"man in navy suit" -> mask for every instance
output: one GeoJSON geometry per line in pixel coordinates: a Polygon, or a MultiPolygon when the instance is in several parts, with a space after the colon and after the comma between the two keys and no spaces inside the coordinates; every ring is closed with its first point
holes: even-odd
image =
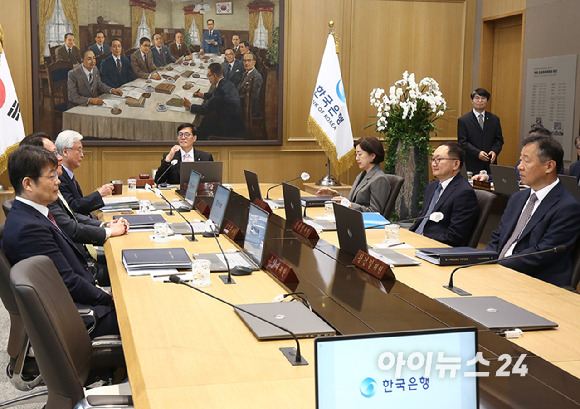
{"type": "Polygon", "coordinates": [[[563,166],[563,148],[553,137],[533,136],[524,140],[518,167],[522,183],[531,188],[513,194],[509,199],[498,229],[492,233],[492,240],[487,244],[487,249],[497,251],[501,258],[551,249],[562,245],[566,246],[565,254],[548,253],[510,260],[501,261],[500,264],[550,283],[560,286],[570,285],[572,268],[572,253],[579,238],[578,220],[580,220],[580,205],[558,179],[557,170],[563,166]]]}
{"type": "Polygon", "coordinates": [[[200,52],[202,54],[204,53],[219,54],[219,46],[223,43],[222,39],[221,34],[218,30],[214,30],[214,19],[207,19],[207,25],[208,29],[203,33],[200,52]]]}
{"type": "Polygon", "coordinates": [[[230,138],[243,137],[242,110],[239,95],[234,84],[223,77],[222,66],[218,63],[211,63],[208,68],[208,77],[211,84],[216,86],[213,91],[206,93],[195,92],[193,95],[206,100],[203,105],[192,105],[185,99],[184,106],[190,109],[191,113],[205,115],[198,129],[199,139],[206,140],[211,136],[217,136],[230,138]]]}
{"type": "Polygon", "coordinates": [[[245,70],[241,61],[235,58],[235,53],[233,49],[229,48],[225,50],[225,60],[223,67],[224,78],[232,82],[236,88],[239,84],[245,72],[245,70]]]}
{"type": "MultiPolygon", "coordinates": [[[[7,217],[2,240],[2,247],[10,262],[14,264],[24,259],[37,255],[47,255],[54,263],[78,308],[91,308],[98,318],[95,329],[90,333],[91,337],[110,334],[119,334],[119,330],[111,293],[100,288],[82,254],[67,236],[60,230],[49,211],[47,206],[56,200],[59,188],[58,169],[58,161],[54,153],[38,146],[21,146],[9,157],[8,166],[10,181],[15,190],[16,197],[11,210],[7,217]]],[[[87,326],[91,325],[91,321],[85,320],[87,326]]]]}
{"type": "Polygon", "coordinates": [[[74,172],[81,164],[84,156],[84,152],[82,142],[83,136],[76,131],[68,130],[60,132],[55,142],[58,152],[63,158],[62,166],[63,170],[62,174],[59,179],[61,180],[60,190],[63,196],[74,211],[83,214],[88,215],[92,212],[104,206],[103,197],[111,194],[114,186],[110,183],[105,184],[97,190],[84,197],[80,186],[74,177],[74,172]]]}
{"type": "Polygon", "coordinates": [[[131,66],[130,60],[126,57],[122,55],[122,45],[119,39],[112,39],[111,46],[112,55],[103,60],[101,64],[101,81],[112,88],[118,88],[134,79],[133,72],[131,66]]]}
{"type": "Polygon", "coordinates": [[[105,43],[105,38],[104,33],[100,30],[96,32],[95,39],[95,44],[91,45],[89,48],[94,54],[96,56],[103,54],[105,55],[110,54],[110,50],[109,45],[105,43]]]}
{"type": "Polygon", "coordinates": [[[497,157],[501,151],[503,144],[503,139],[501,126],[499,118],[495,115],[485,111],[490,96],[489,92],[482,88],[478,88],[471,93],[472,111],[459,118],[457,132],[458,141],[462,146],[466,153],[466,170],[477,174],[482,170],[486,170],[488,174],[490,170],[489,163],[495,163],[497,157]]]}
{"type": "Polygon", "coordinates": [[[163,44],[163,40],[160,34],[156,34],[153,36],[154,46],[151,50],[152,55],[154,63],[156,67],[162,67],[170,63],[176,62],[176,60],[171,54],[168,47],[163,44]]]}
{"type": "Polygon", "coordinates": [[[431,160],[432,171],[437,180],[429,184],[425,191],[423,205],[419,217],[428,216],[435,212],[443,213],[443,219],[437,222],[427,217],[417,220],[409,230],[452,246],[467,246],[476,223],[479,212],[477,199],[472,187],[460,174],[465,154],[461,146],[454,142],[447,142],[439,146],[435,151],[431,160]]]}

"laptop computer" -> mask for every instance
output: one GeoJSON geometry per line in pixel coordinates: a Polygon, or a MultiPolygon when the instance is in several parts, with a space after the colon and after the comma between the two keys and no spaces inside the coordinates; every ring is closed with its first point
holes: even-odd
{"type": "Polygon", "coordinates": [[[186,184],[189,180],[189,175],[193,169],[201,175],[201,183],[215,182],[220,183],[222,182],[223,166],[223,162],[211,161],[197,161],[193,162],[182,162],[180,165],[180,187],[179,192],[186,192],[186,184]]]}
{"type": "Polygon", "coordinates": [[[473,359],[477,352],[477,330],[473,328],[445,328],[424,330],[391,332],[316,338],[314,342],[315,356],[316,409],[343,409],[422,408],[433,407],[451,409],[478,409],[478,377],[466,374],[478,371],[475,363],[468,366],[467,362],[473,359]],[[440,364],[440,354],[446,359],[458,360],[457,365],[450,363],[457,371],[452,378],[449,371],[441,377],[435,367],[440,364]]]}
{"type": "Polygon", "coordinates": [[[250,201],[247,198],[234,191],[230,191],[230,196],[229,200],[228,205],[225,212],[224,221],[229,221],[233,223],[237,227],[238,227],[242,236],[246,236],[245,235],[248,219],[250,201]]]}
{"type": "MultiPolygon", "coordinates": [[[[212,221],[215,227],[215,234],[219,234],[223,224],[225,212],[228,204],[230,193],[230,189],[226,188],[222,185],[218,185],[216,191],[208,219],[212,221]]],[[[187,223],[170,223],[169,225],[175,234],[191,234],[191,229],[187,223]]],[[[214,233],[214,230],[205,222],[199,222],[197,223],[188,223],[192,226],[195,233],[214,233]]]]}
{"type": "Polygon", "coordinates": [[[286,223],[286,228],[290,229],[295,221],[296,220],[303,220],[308,224],[318,230],[322,230],[329,231],[336,230],[336,225],[334,222],[327,220],[317,220],[315,221],[310,218],[306,217],[303,219],[300,189],[293,185],[287,183],[283,183],[283,188],[284,204],[286,223]]]}
{"type": "Polygon", "coordinates": [[[244,173],[249,196],[250,202],[254,202],[255,198],[262,199],[262,197],[258,180],[258,175],[254,172],[248,170],[244,170],[244,173]]]}
{"type": "MultiPolygon", "coordinates": [[[[237,266],[242,266],[257,270],[261,269],[263,258],[264,245],[267,229],[269,213],[250,203],[248,221],[246,228],[243,250],[231,253],[226,252],[225,257],[226,255],[230,268],[237,266]]],[[[211,272],[218,272],[229,271],[221,253],[207,253],[205,254],[198,254],[194,255],[196,259],[206,259],[211,262],[210,269],[211,272]]]]}
{"type": "Polygon", "coordinates": [[[520,190],[517,171],[515,168],[490,164],[490,170],[494,186],[494,191],[501,194],[510,196],[520,190]]]}
{"type": "MultiPolygon", "coordinates": [[[[193,170],[190,173],[187,185],[187,189],[184,196],[183,195],[184,201],[172,202],[172,205],[180,211],[189,211],[193,209],[194,205],[199,184],[201,180],[202,176],[201,174],[193,170]]],[[[165,202],[154,202],[153,205],[158,210],[169,210],[170,208],[169,204],[165,202]]]]}
{"type": "Polygon", "coordinates": [[[533,330],[553,328],[558,327],[557,323],[553,322],[495,296],[485,296],[481,297],[468,297],[436,298],[436,300],[444,304],[465,316],[496,332],[501,332],[518,328],[522,330],[533,330]]]}
{"type": "Polygon", "coordinates": [[[567,190],[579,201],[580,201],[580,189],[579,185],[578,180],[575,176],[562,175],[558,175],[559,178],[562,183],[567,190]]]}
{"type": "MultiPolygon", "coordinates": [[[[285,302],[265,303],[238,305],[236,306],[285,328],[292,332],[299,338],[308,338],[324,336],[332,336],[336,334],[335,330],[330,326],[315,313],[305,306],[302,302],[295,301],[293,302],[285,302]]],[[[236,312],[256,337],[259,340],[284,339],[292,339],[291,335],[261,320],[241,311],[236,308],[236,312]]]]}
{"type": "Polygon", "coordinates": [[[399,266],[420,265],[420,262],[414,258],[400,253],[391,249],[372,249],[368,247],[367,243],[363,217],[361,212],[346,207],[336,203],[333,203],[340,249],[350,254],[354,257],[359,250],[366,252],[372,256],[377,258],[391,266],[399,266]]]}

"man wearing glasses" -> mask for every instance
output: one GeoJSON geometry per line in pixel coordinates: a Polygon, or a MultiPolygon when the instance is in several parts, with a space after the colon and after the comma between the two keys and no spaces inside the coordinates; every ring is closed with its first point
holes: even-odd
{"type": "Polygon", "coordinates": [[[503,139],[500,120],[496,115],[485,111],[490,95],[488,91],[482,88],[478,88],[472,92],[471,96],[472,111],[464,115],[458,119],[457,135],[458,141],[462,146],[465,151],[466,155],[465,161],[467,170],[477,175],[483,169],[490,173],[490,163],[496,163],[496,159],[501,151],[504,142],[503,139]]]}
{"type": "Polygon", "coordinates": [[[58,152],[62,157],[62,174],[59,178],[61,182],[60,189],[61,193],[74,212],[86,215],[104,206],[103,197],[111,194],[113,190],[113,184],[107,183],[91,194],[84,196],[79,184],[76,180],[73,173],[81,164],[84,157],[84,152],[82,142],[83,136],[76,131],[68,130],[60,132],[55,142],[58,152]]]}
{"type": "Polygon", "coordinates": [[[155,183],[160,184],[158,183],[180,184],[180,162],[206,161],[213,161],[213,157],[210,153],[193,148],[194,143],[197,139],[197,133],[195,127],[190,123],[183,123],[177,128],[178,144],[173,146],[169,152],[164,154],[161,164],[156,173],[155,183]],[[178,160],[175,166],[170,165],[173,160],[178,160]]]}
{"type": "Polygon", "coordinates": [[[452,246],[467,246],[476,223],[479,212],[477,199],[472,187],[460,173],[465,154],[463,149],[457,142],[448,142],[440,145],[435,151],[431,160],[431,165],[433,174],[437,180],[430,183],[425,190],[423,205],[419,217],[409,230],[452,246]],[[443,219],[437,222],[430,220],[429,216],[435,212],[443,213],[443,219]]]}
{"type": "MultiPolygon", "coordinates": [[[[77,307],[92,309],[98,319],[95,328],[91,333],[91,337],[114,334],[120,334],[114,307],[112,294],[99,287],[82,253],[57,225],[47,206],[57,200],[60,181],[58,177],[58,159],[53,153],[42,147],[32,146],[21,146],[9,157],[8,166],[10,181],[14,188],[16,196],[12,208],[7,217],[3,233],[2,248],[10,262],[14,264],[24,259],[37,255],[46,255],[52,260],[77,307]]],[[[87,318],[86,325],[90,326],[95,320],[87,318]]]]}

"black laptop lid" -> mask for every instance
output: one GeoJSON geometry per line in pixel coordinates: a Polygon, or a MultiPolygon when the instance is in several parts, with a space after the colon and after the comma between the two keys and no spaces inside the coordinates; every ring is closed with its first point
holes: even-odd
{"type": "Polygon", "coordinates": [[[287,228],[293,225],[296,220],[302,220],[302,211],[300,189],[293,185],[288,184],[284,182],[283,185],[283,190],[284,204],[286,223],[287,228]]]}
{"type": "Polygon", "coordinates": [[[255,198],[262,199],[262,196],[260,190],[258,179],[258,175],[253,172],[248,170],[244,170],[245,177],[249,196],[250,202],[254,202],[255,198]]]}
{"type": "Polygon", "coordinates": [[[364,225],[363,217],[361,212],[348,208],[337,203],[333,203],[335,217],[340,249],[354,256],[360,250],[368,253],[368,250],[364,225]]]}
{"type": "Polygon", "coordinates": [[[194,162],[182,162],[180,165],[180,189],[183,193],[185,189],[185,183],[188,182],[191,171],[194,170],[203,176],[201,178],[201,183],[215,182],[220,183],[222,182],[223,166],[223,162],[207,161],[196,161],[194,162]]]}

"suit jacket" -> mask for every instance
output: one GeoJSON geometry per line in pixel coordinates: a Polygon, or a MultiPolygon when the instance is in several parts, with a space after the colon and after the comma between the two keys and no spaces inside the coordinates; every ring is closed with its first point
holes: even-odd
{"type": "MultiPolygon", "coordinates": [[[[441,194],[433,210],[435,212],[443,212],[444,218],[438,222],[428,220],[423,231],[423,235],[449,245],[454,246],[467,246],[476,223],[479,213],[478,201],[474,191],[470,184],[465,180],[461,174],[456,174],[445,189],[441,194]]],[[[425,190],[423,205],[418,217],[421,217],[425,215],[437,187],[440,182],[437,180],[430,183],[425,190]]],[[[422,220],[417,220],[409,230],[414,231],[419,227],[422,220]]]]}
{"type": "Polygon", "coordinates": [[[110,93],[112,88],[101,81],[99,71],[96,67],[92,69],[93,77],[93,87],[91,91],[88,79],[84,71],[82,63],[70,71],[69,70],[67,83],[68,91],[68,98],[69,102],[75,105],[88,105],[90,98],[95,98],[104,93],[110,93]]]}
{"type": "MultiPolygon", "coordinates": [[[[534,252],[553,248],[560,245],[566,245],[566,254],[549,253],[500,262],[500,264],[545,281],[559,286],[570,285],[572,268],[572,253],[579,235],[578,222],[580,218],[580,205],[560,181],[542,201],[527,224],[513,250],[514,255],[534,252]]],[[[492,240],[487,244],[487,249],[500,252],[511,235],[516,225],[525,204],[531,193],[530,188],[512,195],[509,199],[498,229],[492,233],[492,240]]]]}
{"type": "Polygon", "coordinates": [[[390,184],[385,174],[379,164],[375,164],[371,170],[363,177],[362,172],[356,177],[348,197],[351,202],[351,208],[363,212],[377,212],[385,216],[384,212],[390,193],[390,184]]]}
{"type": "Polygon", "coordinates": [[[93,51],[94,55],[97,56],[101,55],[102,54],[106,54],[104,55],[110,54],[110,49],[108,44],[104,43],[103,42],[102,48],[103,46],[103,52],[101,53],[99,46],[95,43],[89,47],[89,50],[93,51]]]}
{"type": "Polygon", "coordinates": [[[171,54],[176,60],[184,56],[191,54],[191,52],[188,47],[184,42],[181,45],[181,49],[178,49],[178,46],[176,42],[173,42],[169,44],[169,51],[171,54]]]}
{"type": "Polygon", "coordinates": [[[260,101],[260,93],[263,82],[263,79],[260,73],[255,68],[250,72],[242,79],[237,88],[239,93],[239,97],[241,102],[242,108],[243,109],[245,105],[245,98],[247,89],[251,78],[254,78],[253,86],[251,91],[252,107],[252,112],[253,116],[261,116],[259,101],[260,101]]]}
{"type": "Polygon", "coordinates": [[[204,31],[202,38],[201,47],[205,53],[215,54],[219,54],[219,47],[222,43],[221,33],[217,30],[214,29],[211,36],[209,30],[204,31]],[[217,41],[217,46],[209,43],[214,41],[217,41]]]}
{"type": "Polygon", "coordinates": [[[504,142],[501,127],[500,120],[497,116],[486,111],[484,115],[484,128],[482,130],[475,116],[472,111],[459,118],[457,131],[458,141],[462,146],[466,152],[465,161],[467,170],[477,174],[481,170],[485,170],[489,173],[489,162],[485,162],[478,159],[480,151],[488,152],[493,151],[499,156],[504,142]]]}
{"type": "Polygon", "coordinates": [[[192,105],[190,109],[192,113],[204,115],[201,123],[197,130],[199,139],[206,140],[211,136],[234,137],[241,137],[243,134],[242,111],[239,96],[233,83],[222,77],[213,91],[204,94],[204,104],[200,105],[192,105]]]}
{"type": "Polygon", "coordinates": [[[161,54],[158,50],[156,46],[151,46],[151,52],[155,66],[162,67],[170,63],[174,63],[176,60],[171,54],[167,46],[163,45],[161,48],[161,54]]]}
{"type": "Polygon", "coordinates": [[[118,88],[134,79],[131,64],[128,57],[120,56],[121,64],[121,72],[117,71],[116,60],[112,55],[103,60],[101,64],[101,81],[112,88],[118,88]]]}
{"type": "Polygon", "coordinates": [[[576,161],[570,165],[570,176],[574,176],[578,179],[580,180],[580,161],[576,161]]]}
{"type": "MultiPolygon", "coordinates": [[[[165,171],[170,167],[170,163],[166,162],[165,158],[169,152],[163,154],[161,164],[156,173],[155,183],[161,183],[180,184],[180,165],[182,160],[181,155],[181,150],[175,154],[174,159],[177,159],[178,163],[174,166],[164,175],[165,171]]],[[[213,157],[210,153],[196,149],[194,147],[194,161],[214,161],[213,157]]]]}
{"type": "Polygon", "coordinates": [[[78,308],[92,308],[98,316],[103,316],[112,311],[111,302],[111,296],[95,286],[95,282],[92,273],[83,256],[70,239],[46,217],[32,207],[16,199],[7,218],[3,234],[2,247],[10,262],[14,264],[24,259],[37,255],[46,255],[53,261],[78,308]]]}
{"type": "Polygon", "coordinates": [[[104,206],[104,203],[100,194],[97,190],[89,195],[84,196],[78,183],[70,178],[67,172],[63,170],[63,171],[59,178],[61,182],[59,189],[61,193],[73,211],[86,215],[93,211],[98,209],[104,206]]]}
{"type": "Polygon", "coordinates": [[[103,245],[106,240],[106,233],[105,228],[101,227],[101,222],[85,215],[78,213],[71,212],[59,197],[55,202],[51,203],[48,207],[59,227],[73,242],[77,243],[99,245],[103,245]]]}
{"type": "Polygon", "coordinates": [[[242,62],[234,58],[233,67],[226,61],[224,63],[224,78],[225,78],[233,83],[236,88],[239,84],[245,71],[242,62]]]}
{"type": "Polygon", "coordinates": [[[66,46],[62,45],[61,47],[57,48],[55,54],[56,62],[63,61],[70,62],[73,64],[81,64],[81,55],[78,47],[74,46],[72,47],[71,56],[69,57],[66,46]]]}
{"type": "Polygon", "coordinates": [[[147,79],[150,73],[156,71],[156,67],[153,60],[152,52],[147,53],[146,56],[147,63],[143,60],[140,49],[131,54],[131,65],[133,72],[135,78],[142,78],[147,79]]]}

